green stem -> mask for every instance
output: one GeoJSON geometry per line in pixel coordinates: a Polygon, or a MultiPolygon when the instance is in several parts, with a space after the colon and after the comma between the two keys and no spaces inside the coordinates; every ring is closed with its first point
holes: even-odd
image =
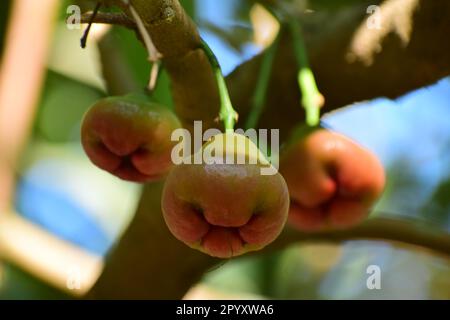
{"type": "Polygon", "coordinates": [[[303,40],[300,23],[294,18],[290,18],[289,25],[292,35],[297,62],[299,66],[298,81],[302,96],[302,104],[306,111],[306,123],[311,126],[318,126],[320,119],[320,109],[323,98],[317,87],[313,72],[310,68],[306,48],[303,40]]]}
{"type": "Polygon", "coordinates": [[[232,105],[228,90],[226,84],[221,68],[216,56],[206,42],[202,40],[202,48],[209,60],[215,76],[217,82],[220,98],[220,110],[219,117],[223,122],[226,130],[233,130],[236,122],[238,118],[238,114],[234,109],[232,105]]]}
{"type": "Polygon", "coordinates": [[[272,44],[266,51],[264,54],[262,62],[259,76],[254,93],[252,100],[252,104],[251,111],[246,122],[245,128],[247,129],[256,127],[258,123],[260,117],[264,109],[265,104],[264,104],[272,70],[273,62],[278,45],[279,41],[279,37],[278,35],[272,44]]]}

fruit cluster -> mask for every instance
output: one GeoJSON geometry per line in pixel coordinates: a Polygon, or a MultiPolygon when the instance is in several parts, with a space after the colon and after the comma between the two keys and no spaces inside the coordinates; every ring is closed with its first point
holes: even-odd
{"type": "Polygon", "coordinates": [[[172,167],[171,154],[175,142],[171,141],[171,133],[181,125],[176,116],[165,107],[134,96],[108,98],[101,100],[91,107],[84,118],[82,128],[82,144],[87,155],[95,165],[122,179],[142,183],[152,181],[166,177],[162,200],[163,214],[168,227],[175,237],[191,247],[216,257],[228,258],[262,248],[275,240],[282,230],[287,219],[298,230],[309,232],[350,227],[362,221],[382,192],[384,185],[384,169],[374,155],[342,135],[323,129],[314,129],[296,139],[281,151],[280,171],[274,175],[261,175],[260,169],[264,158],[256,145],[243,135],[231,134],[218,134],[203,145],[201,152],[206,148],[215,149],[224,148],[219,160],[217,154],[210,153],[210,159],[201,164],[182,164],[172,167]],[[240,156],[248,160],[243,164],[229,164],[225,159],[240,156]],[[233,148],[227,149],[226,139],[230,140],[233,148]]]}

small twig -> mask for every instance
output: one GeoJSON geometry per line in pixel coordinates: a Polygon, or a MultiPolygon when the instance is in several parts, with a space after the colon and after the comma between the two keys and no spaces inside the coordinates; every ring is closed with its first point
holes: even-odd
{"type": "Polygon", "coordinates": [[[276,51],[278,47],[279,39],[278,35],[272,44],[264,54],[260,69],[260,72],[252,100],[251,111],[246,122],[245,128],[247,129],[256,127],[258,123],[260,117],[264,109],[264,103],[267,93],[267,88],[269,84],[273,63],[276,51]]]}
{"type": "Polygon", "coordinates": [[[318,126],[320,119],[320,109],[324,103],[324,98],[318,89],[316,83],[313,72],[310,68],[308,60],[307,51],[303,40],[300,23],[294,17],[289,20],[289,27],[292,34],[293,41],[297,62],[299,66],[298,81],[302,95],[302,104],[306,111],[306,123],[311,126],[318,126]]]}
{"type": "MultiPolygon", "coordinates": [[[[132,13],[137,22],[135,23],[133,20],[129,19],[127,15],[123,13],[93,13],[89,12],[82,15],[81,22],[84,23],[92,23],[90,22],[123,26],[130,29],[139,31],[146,47],[149,53],[149,57],[148,59],[152,64],[149,82],[147,88],[149,92],[153,92],[156,86],[160,68],[160,63],[161,55],[155,47],[145,28],[142,28],[143,24],[139,16],[132,13]]],[[[135,12],[135,10],[130,8],[131,12],[135,12]]]]}
{"type": "Polygon", "coordinates": [[[159,61],[155,61],[157,62],[153,62],[150,74],[150,78],[149,82],[148,87],[149,92],[152,93],[156,87],[161,65],[159,61]]]}
{"type": "Polygon", "coordinates": [[[99,0],[97,3],[92,15],[88,23],[88,25],[80,41],[81,47],[82,48],[84,49],[86,46],[87,39],[91,28],[95,18],[102,4],[99,0]]]}
{"type": "Polygon", "coordinates": [[[129,5],[130,11],[132,14],[136,22],[137,27],[141,35],[149,54],[149,61],[154,62],[160,60],[161,56],[161,55],[156,48],[149,34],[146,29],[142,20],[136,11],[133,6],[129,5]]]}
{"type": "Polygon", "coordinates": [[[148,60],[153,63],[150,77],[148,86],[148,90],[151,92],[153,91],[156,85],[156,81],[158,77],[159,67],[159,61],[161,60],[162,56],[155,46],[151,38],[149,33],[146,29],[144,23],[135,9],[128,0],[122,0],[123,3],[128,6],[130,11],[132,15],[135,20],[137,28],[141,36],[149,55],[148,60]]]}
{"type": "Polygon", "coordinates": [[[346,241],[357,240],[365,240],[384,241],[398,244],[418,246],[432,253],[448,259],[450,252],[450,236],[448,232],[433,225],[427,224],[413,218],[409,219],[404,218],[400,219],[386,216],[380,216],[374,218],[368,219],[361,224],[350,229],[313,233],[306,233],[297,231],[290,227],[286,228],[277,240],[268,247],[268,251],[278,250],[294,243],[303,242],[334,242],[338,243],[346,241]]]}

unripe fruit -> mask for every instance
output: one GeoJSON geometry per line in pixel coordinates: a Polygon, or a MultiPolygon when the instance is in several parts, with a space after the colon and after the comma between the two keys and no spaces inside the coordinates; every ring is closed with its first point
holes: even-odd
{"type": "Polygon", "coordinates": [[[89,109],[84,118],[81,133],[81,142],[86,153],[92,162],[100,168],[109,172],[122,179],[137,182],[146,182],[158,179],[167,173],[171,167],[171,150],[175,143],[170,140],[172,131],[180,127],[178,119],[165,107],[145,100],[139,96],[132,95],[121,97],[111,97],[100,100],[89,109]]]}
{"type": "Polygon", "coordinates": [[[278,173],[271,175],[261,175],[261,169],[267,162],[255,160],[263,157],[257,147],[246,137],[234,133],[215,135],[212,140],[205,144],[200,151],[204,154],[203,164],[182,164],[174,167],[167,178],[162,199],[162,206],[164,217],[168,227],[175,237],[191,247],[213,256],[221,258],[228,258],[240,255],[249,251],[259,250],[274,240],[280,233],[287,219],[289,200],[287,186],[282,176],[278,173]],[[246,164],[225,164],[226,156],[236,159],[237,155],[246,157],[246,164]],[[233,148],[226,148],[228,138],[233,140],[233,148]],[[223,154],[209,153],[212,149],[223,151],[223,154]]]}
{"type": "Polygon", "coordinates": [[[303,231],[317,231],[348,228],[359,223],[368,215],[371,208],[382,193],[385,182],[385,173],[381,164],[375,155],[340,134],[323,129],[319,129],[290,145],[281,156],[280,169],[288,185],[291,199],[289,218],[290,224],[303,231]]]}

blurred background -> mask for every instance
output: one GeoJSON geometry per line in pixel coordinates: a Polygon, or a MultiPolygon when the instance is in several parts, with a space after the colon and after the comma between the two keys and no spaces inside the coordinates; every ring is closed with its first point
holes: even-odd
{"type": "MultiPolygon", "coordinates": [[[[0,211],[0,299],[67,299],[82,294],[78,280],[82,279],[88,288],[101,270],[102,258],[132,218],[141,190],[140,186],[122,181],[94,167],[84,154],[80,144],[80,125],[83,114],[92,103],[106,95],[99,57],[98,41],[106,32],[114,39],[117,50],[129,66],[136,81],[143,84],[147,81],[150,68],[146,59],[146,52],[133,33],[123,28],[98,25],[93,26],[86,50],[82,50],[78,43],[85,28],[70,30],[65,21],[70,14],[67,10],[73,1],[44,0],[0,1],[0,49],[2,61],[0,91],[0,199],[4,201],[0,211]],[[28,40],[9,57],[6,53],[9,33],[28,34],[28,40]],[[15,60],[24,61],[20,72],[12,72],[5,64],[15,60]],[[21,23],[13,20],[20,16],[19,9],[37,17],[21,23]],[[56,249],[67,253],[64,257],[55,255],[56,249]],[[89,274],[83,274],[84,265],[89,266],[89,274]],[[10,187],[13,201],[7,201],[10,187]],[[40,2],[39,10],[47,10],[40,15],[36,6],[40,2]]],[[[274,254],[233,260],[206,274],[203,280],[190,291],[186,298],[251,298],[316,299],[450,299],[450,258],[416,247],[377,241],[351,241],[341,244],[300,244],[274,254]],[[367,290],[367,265],[379,265],[382,271],[382,290],[367,290]]],[[[428,87],[419,89],[392,101],[383,97],[345,107],[324,117],[324,122],[330,127],[351,137],[377,154],[388,171],[388,188],[373,214],[393,217],[448,233],[450,229],[450,80],[445,78],[428,87]]],[[[277,33],[277,22],[260,6],[251,1],[183,0],[183,5],[200,27],[202,35],[216,53],[226,74],[264,49],[277,33]]],[[[162,74],[155,94],[159,101],[172,105],[167,74],[162,74]]]]}

